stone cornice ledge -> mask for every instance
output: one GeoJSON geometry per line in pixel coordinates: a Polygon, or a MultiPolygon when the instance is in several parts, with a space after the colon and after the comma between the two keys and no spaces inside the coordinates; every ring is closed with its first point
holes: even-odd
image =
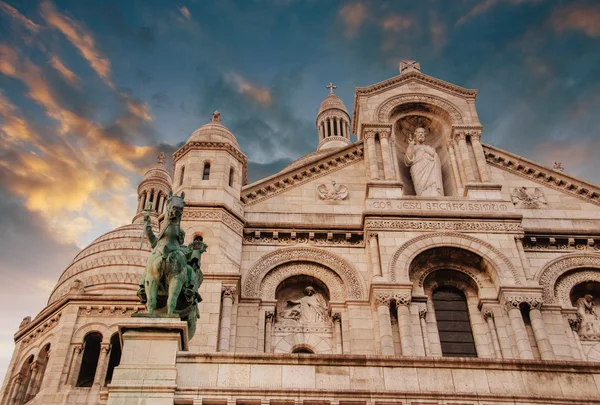
{"type": "Polygon", "coordinates": [[[458,369],[488,369],[526,371],[540,371],[574,373],[600,373],[600,363],[595,363],[579,361],[552,361],[512,359],[459,358],[403,356],[396,357],[377,355],[345,355],[321,354],[317,356],[306,354],[250,353],[227,353],[221,352],[199,353],[180,351],[177,354],[177,363],[230,364],[258,364],[307,365],[345,366],[356,366],[363,367],[368,366],[429,368],[458,369]]]}
{"type": "Polygon", "coordinates": [[[581,199],[592,204],[600,205],[600,187],[588,182],[556,170],[547,167],[522,157],[489,145],[483,145],[486,161],[492,165],[512,172],[543,185],[566,193],[581,199]]]}

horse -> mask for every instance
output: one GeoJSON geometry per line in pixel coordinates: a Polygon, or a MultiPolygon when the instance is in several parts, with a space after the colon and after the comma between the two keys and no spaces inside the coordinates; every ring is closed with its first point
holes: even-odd
{"type": "Polygon", "coordinates": [[[181,245],[180,236],[181,232],[180,223],[185,205],[184,198],[186,193],[182,192],[180,196],[169,193],[166,205],[166,211],[163,229],[156,238],[149,221],[149,216],[145,216],[145,232],[153,249],[147,260],[146,268],[143,279],[143,284],[147,298],[146,306],[148,314],[153,314],[156,309],[164,306],[158,301],[164,301],[166,295],[166,311],[168,315],[178,316],[176,310],[182,289],[188,282],[188,274],[186,253],[181,245]]]}

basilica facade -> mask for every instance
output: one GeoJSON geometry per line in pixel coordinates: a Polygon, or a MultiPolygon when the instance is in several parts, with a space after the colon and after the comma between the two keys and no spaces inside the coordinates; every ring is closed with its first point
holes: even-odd
{"type": "Polygon", "coordinates": [[[46,308],[33,319],[25,318],[15,336],[15,349],[0,395],[1,405],[41,404],[348,405],[451,405],[600,404],[600,310],[594,307],[600,300],[600,187],[482,142],[486,136],[475,109],[477,92],[423,74],[417,62],[403,61],[397,76],[355,91],[352,117],[331,86],[316,115],[317,149],[272,176],[247,185],[247,158],[217,111],[174,155],[172,175],[164,166],[164,158],[146,173],[138,189],[139,201],[133,222],[101,236],[80,252],[60,276],[46,308]],[[146,311],[136,294],[151,248],[148,241],[139,244],[146,214],[154,232],[162,232],[170,195],[183,195],[186,203],[181,220],[183,244],[202,241],[209,247],[201,257],[202,281],[195,334],[188,340],[188,325],[176,318],[138,316],[146,311]]]}

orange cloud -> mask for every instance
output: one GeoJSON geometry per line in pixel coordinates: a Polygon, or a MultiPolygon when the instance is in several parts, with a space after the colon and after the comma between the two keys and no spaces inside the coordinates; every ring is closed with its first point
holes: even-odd
{"type": "Polygon", "coordinates": [[[366,6],[362,3],[350,3],[342,7],[339,11],[340,16],[345,27],[345,36],[348,38],[353,38],[357,33],[366,18],[368,14],[366,6]]]}
{"type": "Polygon", "coordinates": [[[395,14],[387,17],[388,18],[383,19],[381,23],[381,27],[385,30],[397,32],[407,29],[411,27],[413,23],[411,19],[395,14]]]}
{"type": "Polygon", "coordinates": [[[580,31],[591,37],[595,37],[600,36],[600,4],[583,4],[571,3],[566,6],[556,10],[553,14],[550,20],[552,26],[557,33],[562,33],[566,31],[573,30],[580,31]]]}
{"type": "Polygon", "coordinates": [[[479,15],[487,12],[494,7],[498,5],[503,3],[515,6],[528,3],[537,3],[543,0],[484,0],[480,1],[478,0],[478,3],[465,14],[458,19],[457,25],[461,25],[465,23],[469,20],[479,15]]]}
{"type": "Polygon", "coordinates": [[[4,12],[10,16],[17,21],[32,33],[37,33],[40,29],[39,25],[35,23],[26,17],[22,14],[16,9],[3,1],[0,1],[0,10],[4,12]]]}
{"type": "Polygon", "coordinates": [[[240,75],[236,73],[231,73],[226,76],[229,80],[236,84],[240,93],[252,99],[262,105],[266,106],[270,104],[272,100],[272,96],[268,89],[262,88],[250,83],[240,75]]]}
{"type": "Polygon", "coordinates": [[[60,59],[56,56],[52,56],[49,62],[52,67],[61,74],[64,79],[74,86],[79,86],[80,80],[78,76],[64,65],[60,59]]]}
{"type": "Polygon", "coordinates": [[[86,59],[94,71],[113,89],[114,85],[110,79],[111,65],[108,59],[101,56],[100,52],[96,48],[95,42],[91,34],[86,31],[83,27],[69,17],[62,14],[57,11],[52,3],[48,1],[44,1],[41,6],[41,14],[48,24],[58,30],[77,48],[84,59],[86,59]]]}
{"type": "Polygon", "coordinates": [[[178,7],[179,10],[182,15],[187,19],[191,19],[191,14],[189,10],[186,6],[181,6],[183,7],[178,7]]]}

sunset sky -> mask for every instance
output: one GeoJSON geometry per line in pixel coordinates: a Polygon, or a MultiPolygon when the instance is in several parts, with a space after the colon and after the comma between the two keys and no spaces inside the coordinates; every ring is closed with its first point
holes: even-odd
{"type": "Polygon", "coordinates": [[[483,141],[548,165],[560,160],[568,173],[600,184],[600,1],[522,0],[330,1],[326,0],[154,1],[147,0],[81,1],[0,0],[0,309],[0,380],[13,350],[12,338],[22,317],[40,312],[61,272],[80,249],[105,232],[131,221],[136,205],[136,187],[146,169],[155,163],[160,150],[170,156],[217,108],[249,158],[250,182],[273,173],[297,158],[316,149],[318,137],[314,122],[319,104],[329,91],[324,87],[331,80],[348,108],[352,108],[354,87],[369,85],[397,75],[400,59],[418,59],[424,73],[464,87],[479,89],[477,108],[484,128],[483,141]]]}

